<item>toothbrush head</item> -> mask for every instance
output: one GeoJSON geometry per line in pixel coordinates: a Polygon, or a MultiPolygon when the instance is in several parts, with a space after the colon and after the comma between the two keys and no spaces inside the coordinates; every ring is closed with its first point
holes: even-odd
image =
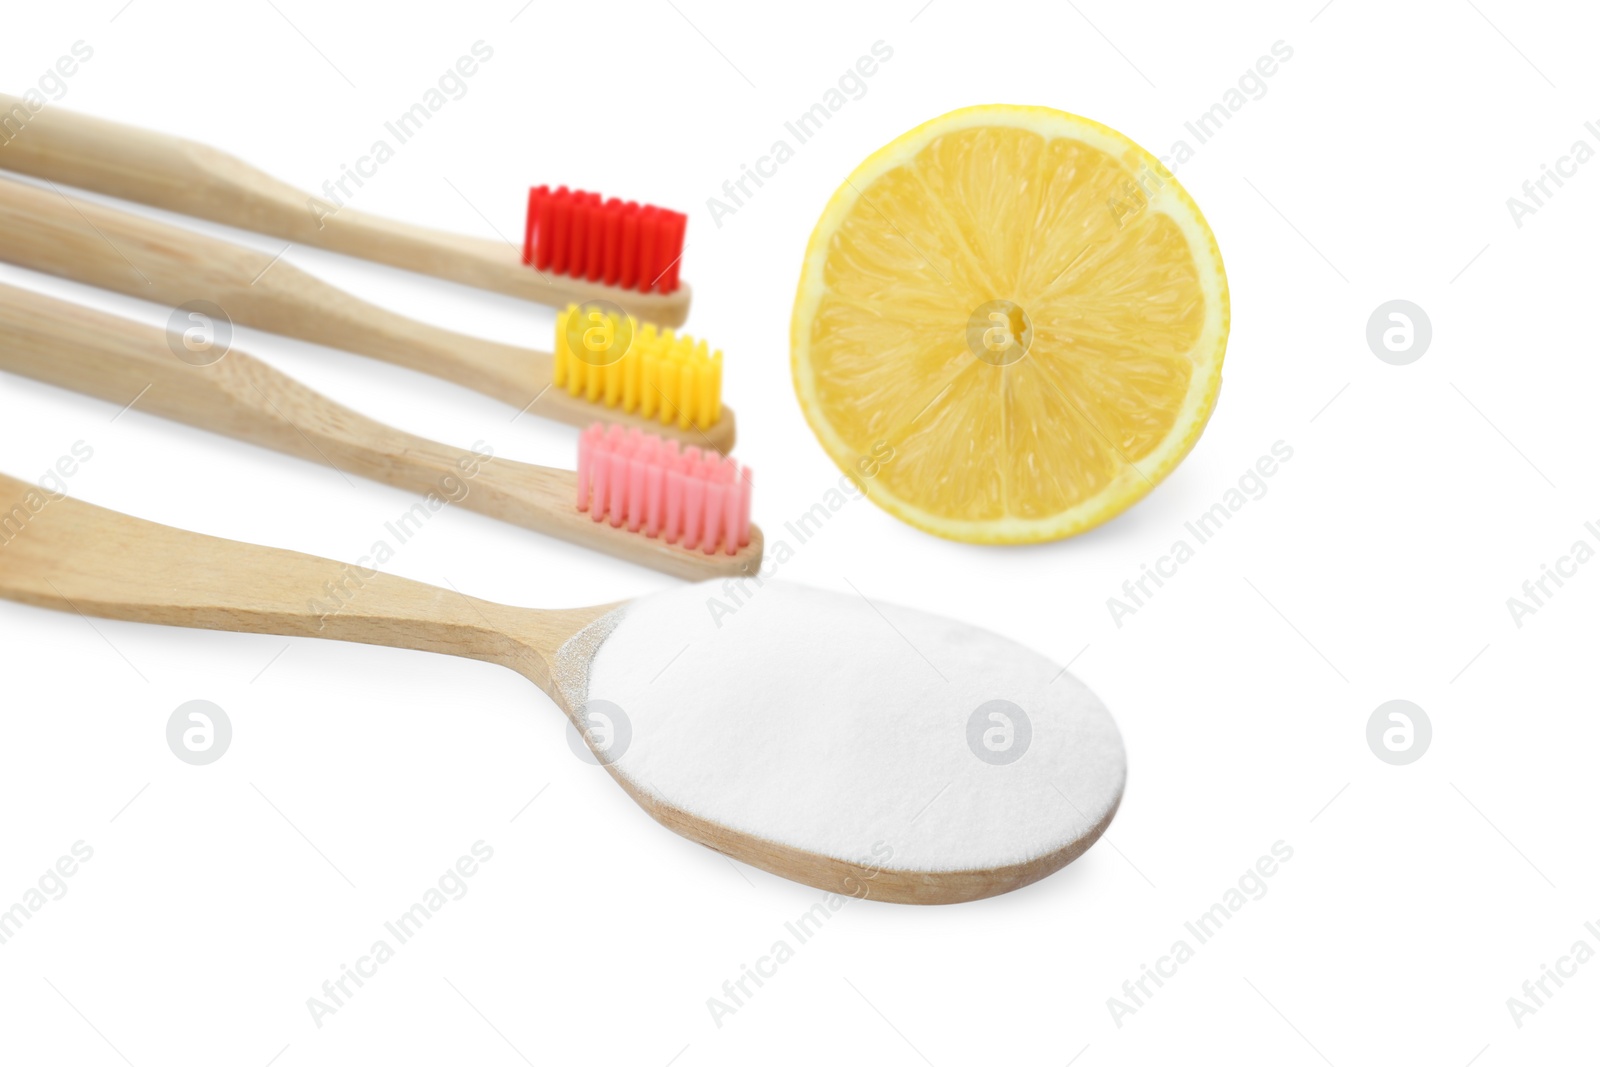
{"type": "Polygon", "coordinates": [[[554,350],[553,384],[570,395],[687,430],[693,427],[704,432],[722,417],[722,351],[712,351],[706,342],[649,324],[641,325],[606,301],[571,306],[557,315],[554,350]]]}
{"type": "Polygon", "coordinates": [[[731,557],[750,544],[752,480],[750,470],[732,459],[631,428],[595,423],[580,436],[576,508],[589,513],[596,523],[602,521],[710,555],[720,550],[731,557]]]}
{"type": "Polygon", "coordinates": [[[679,290],[679,268],[688,216],[678,212],[615,198],[603,200],[599,194],[560,187],[552,192],[548,185],[531,188],[522,262],[537,269],[642,292],[671,293],[679,290]]]}

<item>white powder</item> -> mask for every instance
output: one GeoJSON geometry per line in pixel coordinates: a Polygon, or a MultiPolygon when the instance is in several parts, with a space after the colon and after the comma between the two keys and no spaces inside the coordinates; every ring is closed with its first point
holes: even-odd
{"type": "Polygon", "coordinates": [[[583,695],[620,706],[630,722],[631,738],[613,766],[644,791],[686,812],[737,830],[853,863],[932,872],[988,868],[1028,861],[1072,844],[1105,819],[1121,799],[1126,755],[1109,712],[1086,687],[1043,657],[1007,639],[942,617],[790,584],[745,582],[748,600],[718,622],[706,605],[711,597],[730,603],[721,583],[706,582],[641,599],[606,617],[563,649],[562,683],[574,707],[583,707],[583,695]],[[1022,718],[1001,704],[1002,719],[983,714],[969,744],[969,723],[980,706],[1000,699],[1022,709],[1032,734],[1024,743],[1022,718]],[[599,644],[586,678],[571,668],[599,644]],[[1011,763],[990,763],[974,752],[973,743],[992,760],[1023,752],[1011,763]]]}

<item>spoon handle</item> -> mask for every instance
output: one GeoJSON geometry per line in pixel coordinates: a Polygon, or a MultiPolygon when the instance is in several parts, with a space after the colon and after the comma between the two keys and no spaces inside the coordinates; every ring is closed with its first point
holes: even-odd
{"type": "MultiPolygon", "coordinates": [[[[218,630],[334,639],[456,655],[511,666],[548,690],[548,659],[566,636],[582,626],[586,612],[542,612],[511,608],[377,571],[371,558],[352,564],[175,529],[81,502],[0,474],[0,596],[27,604],[111,619],[218,630]]],[[[587,609],[588,620],[605,609],[587,609]]]]}

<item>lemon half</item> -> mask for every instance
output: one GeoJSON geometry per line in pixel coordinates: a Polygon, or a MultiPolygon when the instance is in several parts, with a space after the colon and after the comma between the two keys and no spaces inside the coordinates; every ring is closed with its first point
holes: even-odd
{"type": "Polygon", "coordinates": [[[1090,120],[1048,108],[994,105],[953,111],[906,133],[865,160],[835,193],[811,235],[792,319],[792,365],[798,400],[826,452],[884,509],[922,530],[969,543],[1022,543],[1058,539],[1106,522],[1149,492],[1191,450],[1215,405],[1229,324],[1228,287],[1218,244],[1196,205],[1162,164],[1126,136],[1090,120]]]}

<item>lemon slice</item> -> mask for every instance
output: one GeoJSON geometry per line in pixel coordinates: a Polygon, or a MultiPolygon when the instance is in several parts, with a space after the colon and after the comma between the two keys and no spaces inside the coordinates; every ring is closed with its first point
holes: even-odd
{"type": "Polygon", "coordinates": [[[811,236],[792,319],[792,370],[801,407],[828,454],[881,507],[914,526],[956,540],[984,543],[1038,542],[1078,533],[1115,516],[1150,491],[1192,449],[1215,404],[1229,323],[1228,290],[1219,248],[1199,209],[1162,164],[1122,134],[1084,118],[1047,108],[997,105],[956,110],[902,135],[863,162],[833,196],[811,236]]]}

